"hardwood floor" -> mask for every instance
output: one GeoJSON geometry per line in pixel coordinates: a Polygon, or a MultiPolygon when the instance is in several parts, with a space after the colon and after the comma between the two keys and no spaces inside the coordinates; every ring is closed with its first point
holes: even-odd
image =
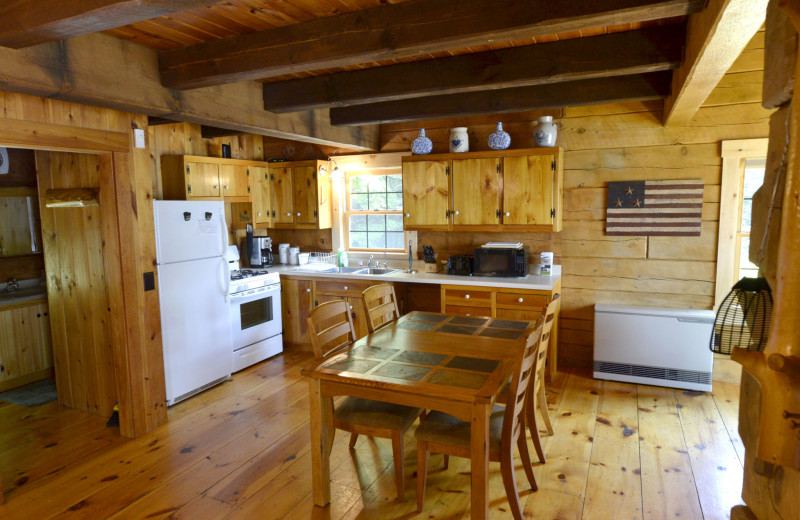
{"type": "MultiPolygon", "coordinates": [[[[469,518],[469,460],[452,458],[448,471],[441,471],[441,455],[431,455],[424,513],[415,515],[416,446],[411,435],[406,438],[406,502],[396,502],[390,441],[360,436],[354,452],[348,449],[349,435],[337,433],[331,457],[332,503],[328,508],[314,508],[311,496],[308,387],[299,370],[312,359],[310,353],[290,352],[235,375],[234,379],[169,409],[169,423],[137,440],[122,440],[102,419],[50,405],[27,409],[0,403],[0,469],[7,503],[0,507],[0,518],[17,519],[78,518],[95,519],[249,519],[312,518],[316,519],[469,518]]],[[[719,359],[716,364],[713,395],[594,380],[582,371],[561,372],[547,393],[555,435],[542,437],[548,463],[534,467],[540,491],[531,493],[521,467],[517,463],[517,480],[526,517],[534,519],[724,519],[740,500],[743,448],[738,435],[738,374],[734,363],[719,359]]],[[[491,464],[490,509],[492,518],[510,518],[498,464],[491,464]]]]}

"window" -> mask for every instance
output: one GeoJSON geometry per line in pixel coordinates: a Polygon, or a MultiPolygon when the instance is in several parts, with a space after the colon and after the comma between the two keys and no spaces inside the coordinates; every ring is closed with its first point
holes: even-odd
{"type": "Polygon", "coordinates": [[[750,234],[753,196],[763,183],[766,163],[765,158],[746,158],[743,173],[741,180],[741,204],[739,210],[739,219],[736,240],[736,267],[734,272],[738,274],[736,280],[746,277],[758,277],[758,267],[749,261],[750,234]]]}
{"type": "Polygon", "coordinates": [[[370,174],[359,172],[346,175],[346,185],[345,238],[349,250],[400,251],[404,249],[402,202],[402,174],[370,174]]]}

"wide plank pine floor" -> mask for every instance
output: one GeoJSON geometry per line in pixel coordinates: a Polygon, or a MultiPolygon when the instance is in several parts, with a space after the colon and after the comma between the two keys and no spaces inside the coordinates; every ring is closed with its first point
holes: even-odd
{"type": "MultiPolygon", "coordinates": [[[[0,518],[17,519],[306,519],[469,518],[469,461],[453,458],[448,471],[441,471],[442,456],[432,454],[424,513],[416,515],[416,448],[411,434],[406,439],[406,502],[396,502],[390,441],[360,437],[354,451],[348,450],[348,434],[337,433],[331,457],[332,503],[326,509],[312,506],[308,387],[299,370],[312,359],[306,352],[288,352],[235,375],[234,379],[169,409],[169,423],[136,440],[123,439],[101,419],[49,404],[31,409],[0,403],[0,469],[7,503],[0,507],[0,518]]],[[[519,462],[516,475],[526,519],[724,519],[740,500],[743,448],[738,435],[738,373],[730,361],[718,359],[713,394],[593,380],[586,371],[561,372],[547,391],[555,434],[542,436],[548,463],[534,467],[540,491],[531,493],[519,462]]],[[[490,465],[490,517],[510,518],[498,463],[490,465]]]]}

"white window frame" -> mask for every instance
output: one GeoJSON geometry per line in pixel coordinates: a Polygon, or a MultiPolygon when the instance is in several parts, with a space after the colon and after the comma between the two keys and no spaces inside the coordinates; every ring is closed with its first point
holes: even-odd
{"type": "Polygon", "coordinates": [[[348,251],[371,253],[384,253],[382,252],[400,253],[404,251],[404,248],[395,249],[385,248],[350,248],[349,231],[349,217],[352,215],[398,215],[402,217],[403,213],[402,207],[398,210],[353,210],[349,208],[350,200],[350,178],[357,176],[377,176],[400,175],[402,178],[402,169],[393,169],[353,171],[349,170],[345,172],[344,181],[344,210],[342,214],[342,237],[348,251]]]}

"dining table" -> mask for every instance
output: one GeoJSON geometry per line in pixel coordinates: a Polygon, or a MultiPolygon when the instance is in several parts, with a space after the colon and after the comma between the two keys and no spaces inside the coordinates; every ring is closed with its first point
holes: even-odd
{"type": "Polygon", "coordinates": [[[349,347],[315,362],[301,371],[309,378],[313,500],[316,505],[325,507],[330,501],[330,449],[333,437],[333,397],[352,396],[445,412],[471,424],[471,519],[483,519],[488,517],[489,416],[498,395],[512,375],[519,352],[536,323],[532,322],[414,311],[359,339],[349,347]]]}

